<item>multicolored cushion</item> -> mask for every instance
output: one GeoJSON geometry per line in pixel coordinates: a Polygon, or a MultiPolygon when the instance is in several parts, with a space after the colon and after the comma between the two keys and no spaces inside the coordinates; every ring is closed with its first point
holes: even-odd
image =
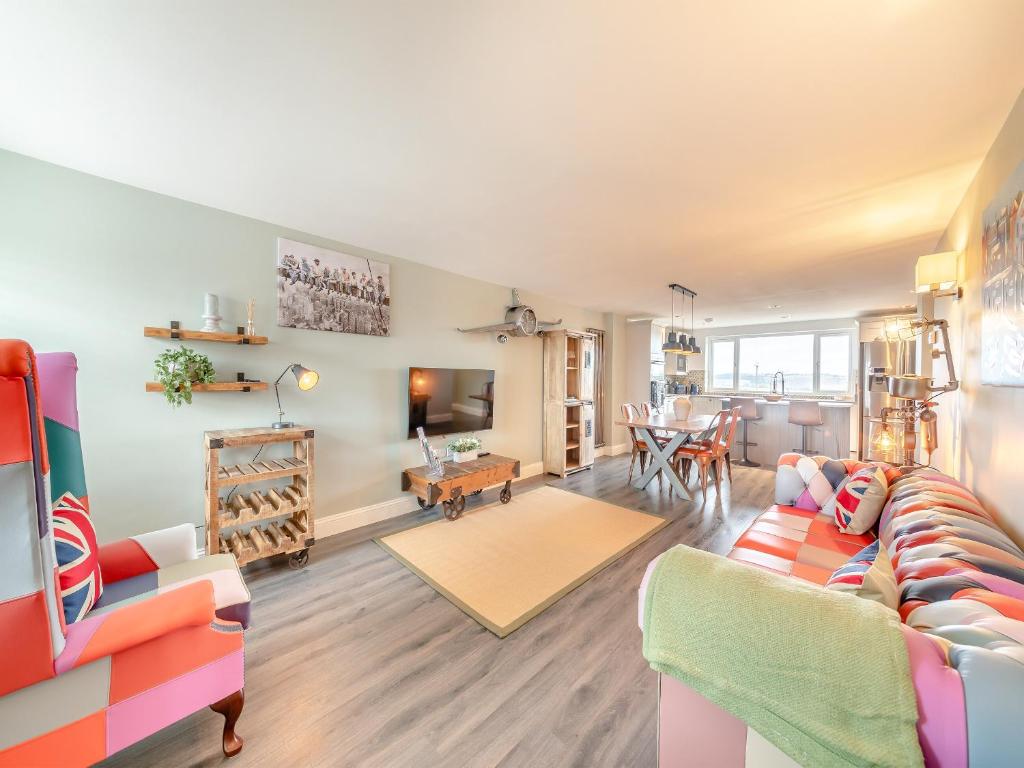
{"type": "Polygon", "coordinates": [[[53,509],[53,527],[60,588],[65,621],[70,624],[84,618],[102,595],[102,578],[97,555],[98,547],[95,532],[86,508],[76,497],[66,492],[56,502],[53,509]]]}
{"type": "Polygon", "coordinates": [[[862,534],[871,529],[879,519],[886,501],[888,486],[885,472],[881,466],[870,466],[859,469],[844,482],[822,508],[823,513],[832,515],[839,530],[844,533],[862,534]]]}
{"type": "Polygon", "coordinates": [[[893,610],[897,610],[899,603],[899,592],[895,575],[886,550],[876,541],[856,554],[844,565],[835,571],[825,586],[829,589],[846,592],[881,603],[893,610]]]}

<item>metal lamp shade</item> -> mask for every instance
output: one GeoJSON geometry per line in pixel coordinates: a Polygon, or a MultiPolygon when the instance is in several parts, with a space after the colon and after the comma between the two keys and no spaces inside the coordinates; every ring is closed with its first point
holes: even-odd
{"type": "Polygon", "coordinates": [[[318,382],[319,376],[317,372],[297,364],[291,367],[292,372],[296,379],[298,388],[303,391],[307,391],[315,387],[318,382]]]}

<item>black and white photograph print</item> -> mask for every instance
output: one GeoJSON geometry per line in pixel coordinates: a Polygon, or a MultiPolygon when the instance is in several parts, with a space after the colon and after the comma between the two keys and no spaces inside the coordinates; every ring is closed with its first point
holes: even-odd
{"type": "Polygon", "coordinates": [[[278,326],[388,337],[390,326],[390,277],[388,264],[278,237],[277,271],[278,326]]]}

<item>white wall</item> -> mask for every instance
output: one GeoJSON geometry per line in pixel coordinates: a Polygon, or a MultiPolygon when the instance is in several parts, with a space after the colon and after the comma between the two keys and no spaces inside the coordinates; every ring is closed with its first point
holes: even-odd
{"type": "MultiPolygon", "coordinates": [[[[236,370],[271,382],[289,362],[299,362],[320,372],[319,386],[303,394],[286,378],[282,395],[287,417],[317,429],[317,513],[322,517],[381,504],[400,496],[400,469],[422,463],[417,442],[406,440],[408,366],[495,368],[495,429],[480,434],[487,449],[519,458],[527,471],[541,461],[541,404],[542,346],[539,338],[517,339],[498,346],[492,334],[462,335],[455,328],[499,322],[510,299],[509,289],[101,179],[0,150],[0,335],[27,339],[37,351],[70,350],[78,355],[81,428],[90,497],[101,539],[106,540],[186,521],[203,522],[203,430],[268,425],[276,416],[273,392],[195,394],[193,406],[173,410],[159,394],[143,392],[144,382],[153,378],[152,361],[169,343],[143,337],[143,327],[180,319],[185,327],[199,327],[204,292],[219,293],[226,327],[243,323],[245,299],[255,297],[257,332],[271,337],[265,348],[201,343],[192,345],[212,359],[220,378],[233,378],[236,370]],[[278,235],[389,262],[393,295],[392,336],[383,338],[279,328],[275,324],[275,255],[278,235]]],[[[569,328],[623,326],[614,318],[523,293],[542,318],[562,317],[569,328]]],[[[612,333],[613,364],[621,364],[620,340],[612,333]]],[[[624,375],[613,371],[611,394],[624,375]]],[[[366,522],[366,515],[353,515],[352,522],[366,522]]]]}
{"type": "MultiPolygon", "coordinates": [[[[933,460],[939,467],[968,483],[1020,544],[1024,542],[1024,511],[1020,506],[1021,491],[1020,455],[1024,444],[1024,388],[983,386],[980,377],[982,285],[981,246],[983,212],[1024,159],[1024,98],[1023,94],[1017,101],[935,250],[958,250],[964,253],[960,266],[960,283],[964,291],[963,300],[936,299],[935,314],[949,321],[954,357],[962,388],[956,393],[939,398],[939,429],[940,447],[933,460]]],[[[936,378],[941,381],[945,378],[937,370],[936,378]]]]}

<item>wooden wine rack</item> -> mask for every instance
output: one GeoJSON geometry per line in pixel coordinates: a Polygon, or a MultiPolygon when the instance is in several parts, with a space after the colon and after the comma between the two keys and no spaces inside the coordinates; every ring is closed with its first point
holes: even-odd
{"type": "Polygon", "coordinates": [[[303,425],[284,429],[256,428],[205,432],[204,438],[206,475],[205,499],[206,507],[206,553],[231,552],[240,566],[274,555],[289,554],[292,567],[303,567],[308,561],[308,548],[314,544],[314,430],[303,425]],[[221,463],[220,451],[225,448],[248,448],[286,442],[293,443],[292,457],[261,459],[230,465],[221,463]],[[274,487],[248,491],[243,486],[268,481],[287,481],[274,487]],[[222,490],[238,489],[228,498],[222,497],[222,490]]]}

